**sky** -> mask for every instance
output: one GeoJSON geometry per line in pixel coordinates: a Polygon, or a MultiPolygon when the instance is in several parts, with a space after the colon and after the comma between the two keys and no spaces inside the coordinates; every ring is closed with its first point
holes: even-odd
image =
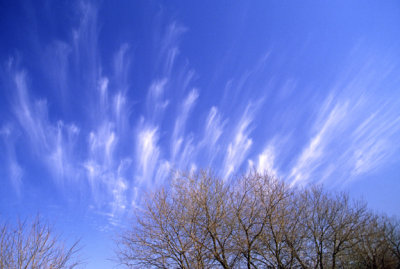
{"type": "Polygon", "coordinates": [[[293,185],[323,184],[328,190],[349,192],[352,198],[365,200],[372,210],[391,216],[400,216],[400,2],[394,1],[130,1],[60,1],[42,0],[10,1],[0,0],[0,220],[39,214],[52,221],[68,242],[80,237],[87,268],[112,268],[115,235],[128,226],[134,210],[146,193],[163,185],[174,171],[196,171],[209,168],[227,181],[250,170],[265,171],[293,185]]]}

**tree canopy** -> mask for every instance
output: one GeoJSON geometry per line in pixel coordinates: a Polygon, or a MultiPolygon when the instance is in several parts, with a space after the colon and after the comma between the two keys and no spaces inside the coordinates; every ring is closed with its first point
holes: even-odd
{"type": "Polygon", "coordinates": [[[269,175],[254,172],[229,182],[207,171],[196,173],[182,173],[172,178],[169,186],[165,186],[148,195],[143,205],[137,208],[131,228],[123,232],[119,238],[117,253],[119,262],[131,268],[326,268],[400,268],[400,229],[397,221],[372,213],[363,202],[349,200],[348,194],[325,191],[321,186],[313,186],[306,188],[297,188],[289,186],[284,182],[269,175]]]}

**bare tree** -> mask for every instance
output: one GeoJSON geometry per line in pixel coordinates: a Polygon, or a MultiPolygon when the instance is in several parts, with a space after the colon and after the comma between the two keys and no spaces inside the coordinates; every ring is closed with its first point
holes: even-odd
{"type": "Polygon", "coordinates": [[[396,223],[383,216],[378,216],[371,214],[368,222],[360,228],[358,238],[360,242],[351,249],[350,264],[354,268],[400,268],[400,258],[397,251],[400,244],[400,238],[396,237],[396,223]]]}
{"type": "Polygon", "coordinates": [[[120,262],[130,267],[171,268],[211,268],[217,263],[228,269],[233,261],[229,259],[228,251],[230,251],[227,239],[232,234],[230,224],[225,221],[228,214],[225,205],[225,196],[227,192],[222,183],[211,179],[206,172],[197,175],[191,176],[183,174],[173,180],[168,188],[163,188],[152,194],[148,195],[147,200],[143,206],[136,211],[135,219],[132,230],[122,235],[118,243],[117,257],[120,262]]]}
{"type": "Polygon", "coordinates": [[[54,269],[71,268],[76,268],[79,262],[77,255],[79,250],[78,247],[78,242],[74,243],[71,247],[66,247],[64,243],[60,239],[52,230],[50,226],[42,221],[38,215],[32,222],[26,221],[18,221],[16,227],[6,223],[1,224],[0,229],[0,269],[25,269],[29,268],[33,269],[50,268],[54,269]]]}
{"type": "Polygon", "coordinates": [[[229,268],[242,267],[253,268],[278,265],[282,268],[289,264],[293,257],[287,259],[288,247],[283,252],[284,236],[282,226],[285,222],[284,217],[285,213],[279,212],[285,207],[290,204],[288,200],[290,196],[288,188],[281,182],[267,175],[262,175],[255,173],[242,177],[230,184],[208,172],[203,171],[197,174],[182,174],[173,180],[168,188],[163,188],[149,196],[144,206],[136,211],[136,217],[131,230],[126,232],[120,237],[117,254],[120,262],[131,267],[139,267],[148,266],[158,268],[210,268],[214,267],[229,268]],[[275,236],[274,243],[268,239],[271,233],[275,236]]]}
{"type": "Polygon", "coordinates": [[[133,268],[294,268],[399,268],[400,261],[399,256],[400,236],[398,224],[368,211],[365,204],[351,201],[347,195],[342,193],[328,193],[318,186],[301,189],[287,186],[284,182],[265,174],[252,173],[228,182],[208,172],[202,171],[196,174],[180,174],[172,179],[168,185],[148,196],[144,205],[137,209],[133,225],[128,231],[123,232],[118,241],[117,255],[119,262],[133,268]]]}
{"type": "Polygon", "coordinates": [[[195,179],[194,184],[186,185],[186,192],[194,191],[194,195],[190,202],[200,211],[199,217],[194,226],[203,237],[202,241],[198,241],[197,236],[191,238],[196,242],[200,242],[206,251],[207,255],[211,256],[213,260],[223,268],[233,268],[239,259],[240,253],[237,246],[234,241],[235,229],[235,216],[230,203],[230,199],[232,195],[232,188],[219,178],[207,172],[203,171],[198,175],[194,175],[195,179]]]}
{"type": "Polygon", "coordinates": [[[190,244],[187,240],[187,237],[183,228],[184,224],[184,215],[180,215],[179,211],[184,210],[176,204],[172,207],[173,202],[171,200],[170,193],[162,189],[160,192],[154,194],[150,201],[147,202],[144,209],[137,212],[136,222],[132,231],[123,236],[119,246],[121,250],[119,258],[123,264],[133,267],[142,267],[145,265],[149,267],[162,268],[190,268],[191,263],[188,259],[190,244]]]}
{"type": "Polygon", "coordinates": [[[368,220],[368,216],[366,206],[360,203],[350,203],[348,196],[342,193],[331,195],[324,192],[321,186],[314,186],[308,189],[304,189],[299,196],[299,207],[304,206],[299,221],[302,227],[297,231],[301,231],[294,240],[301,238],[302,242],[295,252],[296,258],[303,268],[333,268],[342,267],[343,262],[348,259],[345,257],[354,246],[359,243],[359,236],[358,232],[368,220]]]}
{"type": "Polygon", "coordinates": [[[255,268],[260,263],[261,259],[262,247],[258,243],[263,234],[265,227],[267,224],[269,212],[264,208],[263,202],[259,198],[264,197],[264,186],[258,180],[262,178],[255,178],[259,175],[253,174],[239,179],[236,187],[230,198],[235,218],[236,225],[235,230],[235,243],[241,255],[241,262],[245,268],[255,268]]]}
{"type": "Polygon", "coordinates": [[[248,268],[263,268],[267,267],[280,268],[287,268],[291,267],[294,261],[290,251],[285,242],[285,231],[289,215],[291,191],[284,183],[266,174],[261,174],[254,172],[240,178],[236,183],[236,187],[232,195],[232,200],[231,205],[233,205],[236,218],[237,227],[236,232],[236,244],[239,248],[243,257],[241,264],[248,268]]]}
{"type": "Polygon", "coordinates": [[[385,231],[385,238],[389,244],[389,247],[393,255],[399,263],[396,267],[400,268],[400,223],[398,219],[392,219],[386,221],[385,231]]]}

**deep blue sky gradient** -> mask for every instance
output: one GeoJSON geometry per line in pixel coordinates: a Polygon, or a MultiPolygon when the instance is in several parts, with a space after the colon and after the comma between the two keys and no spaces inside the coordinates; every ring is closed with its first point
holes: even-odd
{"type": "Polygon", "coordinates": [[[13,219],[39,213],[51,220],[69,241],[81,236],[88,268],[111,268],[115,234],[127,227],[134,208],[141,202],[143,192],[149,191],[165,183],[172,171],[211,168],[226,180],[252,169],[269,172],[293,185],[323,183],[327,189],[348,191],[353,198],[366,200],[373,210],[392,216],[400,214],[400,75],[400,3],[395,1],[100,1],[0,1],[0,219],[13,219]]]}

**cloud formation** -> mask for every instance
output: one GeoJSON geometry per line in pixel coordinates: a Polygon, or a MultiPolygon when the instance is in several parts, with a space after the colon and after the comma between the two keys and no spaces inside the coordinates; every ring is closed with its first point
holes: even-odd
{"type": "Polygon", "coordinates": [[[154,31],[153,59],[148,59],[149,76],[139,78],[136,74],[139,64],[135,63],[137,44],[121,41],[117,46],[110,46],[110,57],[101,57],[99,10],[96,4],[81,2],[78,9],[79,19],[66,40],[52,40],[44,46],[42,69],[48,71],[45,76],[52,91],[41,91],[38,80],[23,62],[9,61],[6,77],[11,98],[9,110],[13,116],[2,122],[1,135],[5,146],[4,154],[11,183],[16,193],[23,195],[24,183],[32,179],[27,171],[44,167],[49,178],[48,182],[69,195],[75,190],[90,209],[106,216],[112,225],[119,225],[118,219],[140,200],[141,192],[164,184],[170,173],[176,170],[194,171],[200,168],[212,168],[227,180],[247,169],[253,169],[286,179],[293,184],[306,184],[310,182],[327,182],[337,184],[348,182],[380,169],[399,152],[400,124],[398,84],[392,83],[396,69],[386,60],[372,58],[369,63],[361,65],[358,57],[350,57],[348,67],[321,93],[294,75],[286,75],[281,66],[287,59],[271,50],[257,59],[252,68],[242,68],[227,75],[202,84],[210,74],[200,73],[193,69],[181,46],[188,28],[172,20],[154,31]],[[388,87],[393,98],[379,97],[388,87]],[[26,146],[26,154],[17,149],[26,146]]]}

